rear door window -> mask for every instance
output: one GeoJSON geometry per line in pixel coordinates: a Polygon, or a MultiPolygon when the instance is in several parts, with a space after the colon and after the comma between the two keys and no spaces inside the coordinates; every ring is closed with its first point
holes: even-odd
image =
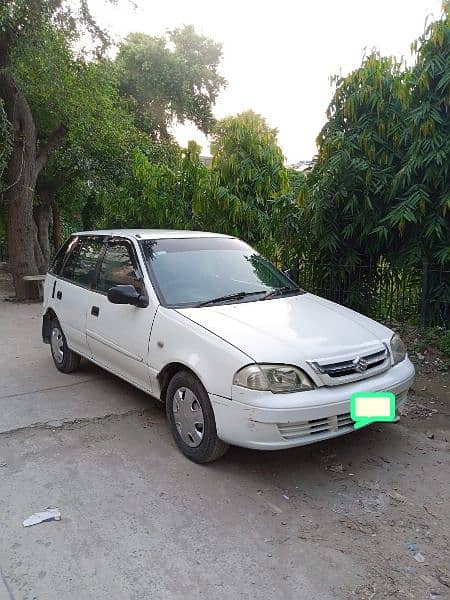
{"type": "Polygon", "coordinates": [[[103,292],[108,292],[109,289],[117,285],[133,285],[138,291],[143,292],[143,285],[139,270],[134,259],[130,245],[126,242],[112,242],[108,244],[106,252],[104,256],[99,274],[97,285],[97,290],[103,292]]]}
{"type": "Polygon", "coordinates": [[[73,249],[64,266],[63,273],[63,277],[81,285],[87,287],[91,287],[95,279],[97,262],[104,245],[102,238],[80,238],[75,248],[73,249]]]}
{"type": "Polygon", "coordinates": [[[69,238],[63,245],[57,253],[54,258],[50,268],[49,272],[54,274],[59,275],[66,256],[68,253],[69,246],[74,242],[74,238],[69,238]]]}

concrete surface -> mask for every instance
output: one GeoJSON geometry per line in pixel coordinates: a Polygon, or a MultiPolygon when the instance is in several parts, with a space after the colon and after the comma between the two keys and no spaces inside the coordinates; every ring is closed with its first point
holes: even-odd
{"type": "Polygon", "coordinates": [[[12,594],[10,590],[8,585],[4,579],[0,571],[0,600],[11,600],[12,596],[12,594]]]}
{"type": "Polygon", "coordinates": [[[0,355],[0,401],[2,408],[2,417],[0,421],[0,433],[45,422],[100,417],[110,414],[119,414],[133,410],[141,410],[149,406],[149,397],[90,363],[86,362],[81,370],[69,375],[62,374],[52,367],[48,346],[43,344],[40,335],[41,317],[39,304],[19,304],[8,302],[0,302],[0,325],[2,348],[0,355]]]}
{"type": "MultiPolygon", "coordinates": [[[[448,424],[439,422],[439,433],[433,441],[425,436],[422,420],[433,428],[433,417],[406,417],[406,423],[369,428],[329,442],[283,452],[265,453],[233,448],[222,461],[205,467],[192,464],[179,453],[170,436],[164,414],[149,397],[86,362],[74,375],[59,375],[51,361],[49,348],[40,342],[40,306],[0,302],[0,516],[0,567],[16,600],[188,599],[192,598],[247,599],[429,598],[432,591],[445,598],[448,591],[448,532],[449,462],[447,438],[448,424]],[[48,506],[58,506],[63,520],[23,528],[22,519],[48,506]],[[406,545],[409,540],[425,557],[425,563],[418,563],[406,545]]],[[[438,397],[439,409],[448,398],[438,397]]],[[[449,382],[443,377],[439,390],[449,382]]]]}

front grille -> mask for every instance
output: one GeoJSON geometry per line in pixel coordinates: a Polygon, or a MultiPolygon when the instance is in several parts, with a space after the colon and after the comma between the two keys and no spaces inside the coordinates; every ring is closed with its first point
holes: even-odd
{"type": "Polygon", "coordinates": [[[389,354],[387,348],[385,346],[370,353],[344,360],[329,362],[325,359],[316,361],[307,361],[310,365],[322,378],[325,384],[330,385],[336,385],[342,383],[346,383],[369,377],[386,369],[390,366],[389,354]]]}
{"type": "Polygon", "coordinates": [[[386,358],[386,349],[361,357],[357,357],[352,360],[345,361],[323,365],[319,365],[320,372],[328,374],[331,377],[338,377],[348,375],[354,373],[361,373],[377,366],[384,362],[386,358]]]}
{"type": "Polygon", "coordinates": [[[350,416],[350,413],[345,413],[338,415],[334,415],[329,417],[302,422],[292,423],[278,424],[278,428],[281,436],[287,440],[300,440],[306,438],[313,438],[325,433],[344,433],[353,430],[353,421],[350,416]]]}

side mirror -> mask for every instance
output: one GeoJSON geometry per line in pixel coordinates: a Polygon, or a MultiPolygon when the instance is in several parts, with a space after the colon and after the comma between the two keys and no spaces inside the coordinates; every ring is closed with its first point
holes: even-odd
{"type": "Polygon", "coordinates": [[[148,307],[148,299],[146,295],[138,292],[134,286],[130,285],[118,285],[109,289],[107,293],[108,300],[112,303],[117,304],[127,304],[143,308],[148,307]]]}

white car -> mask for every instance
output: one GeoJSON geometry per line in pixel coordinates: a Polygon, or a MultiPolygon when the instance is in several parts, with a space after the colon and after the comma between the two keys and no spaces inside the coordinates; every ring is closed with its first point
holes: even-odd
{"type": "Polygon", "coordinates": [[[342,435],[355,430],[349,407],[352,393],[386,391],[395,394],[397,407],[404,403],[415,372],[399,336],[384,326],[349,309],[306,292],[244,242],[234,237],[204,232],[136,229],[74,233],[57,255],[44,283],[43,340],[50,344],[54,363],[65,374],[77,369],[82,356],[163,401],[174,438],[181,451],[194,462],[207,462],[220,458],[231,444],[256,449],[273,450],[298,446],[342,435]]]}

